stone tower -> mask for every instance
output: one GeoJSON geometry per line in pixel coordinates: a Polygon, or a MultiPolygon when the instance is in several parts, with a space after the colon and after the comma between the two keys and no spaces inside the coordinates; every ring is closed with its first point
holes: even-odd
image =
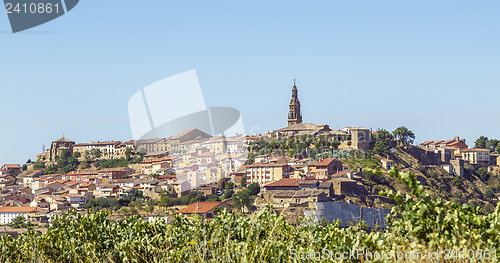
{"type": "Polygon", "coordinates": [[[302,123],[301,106],[298,97],[298,90],[295,83],[295,79],[294,81],[294,85],[292,89],[292,97],[289,105],[288,124],[289,127],[296,124],[302,123]]]}

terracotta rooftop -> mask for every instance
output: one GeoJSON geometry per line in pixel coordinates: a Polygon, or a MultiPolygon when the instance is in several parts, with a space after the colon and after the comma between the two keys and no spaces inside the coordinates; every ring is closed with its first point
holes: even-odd
{"type": "Polygon", "coordinates": [[[28,213],[36,211],[36,207],[0,207],[0,213],[11,212],[24,212],[28,213]]]}
{"type": "Polygon", "coordinates": [[[203,153],[199,155],[197,156],[199,157],[211,157],[215,154],[212,152],[205,152],[207,153],[203,153]]]}
{"type": "Polygon", "coordinates": [[[10,169],[15,168],[13,169],[20,168],[21,168],[19,164],[4,164],[6,165],[2,166],[10,169]]]}
{"type": "Polygon", "coordinates": [[[332,177],[341,177],[349,173],[351,173],[351,171],[347,171],[343,170],[345,171],[340,171],[332,175],[332,177]]]}
{"type": "Polygon", "coordinates": [[[316,164],[316,166],[325,166],[329,164],[335,160],[335,158],[326,158],[316,164]]]}
{"type": "Polygon", "coordinates": [[[75,144],[75,146],[94,146],[111,145],[117,145],[122,143],[119,141],[105,141],[103,142],[99,142],[85,143],[75,144]]]}
{"type": "Polygon", "coordinates": [[[264,187],[299,187],[299,185],[298,183],[302,180],[300,179],[294,179],[284,178],[274,182],[271,182],[263,186],[264,187]]]}
{"type": "Polygon", "coordinates": [[[199,214],[206,213],[216,207],[222,204],[222,202],[195,202],[184,208],[177,211],[177,213],[186,214],[199,214]]]}
{"type": "Polygon", "coordinates": [[[437,140],[439,141],[435,141],[431,143],[429,144],[431,145],[436,145],[441,143],[445,141],[443,140],[437,140]]]}

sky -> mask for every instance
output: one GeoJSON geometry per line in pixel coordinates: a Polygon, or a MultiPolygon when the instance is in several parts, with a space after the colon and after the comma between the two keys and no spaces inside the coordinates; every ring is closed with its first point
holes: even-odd
{"type": "Polygon", "coordinates": [[[500,2],[495,0],[471,1],[450,0],[430,1],[339,1],[159,1],[82,0],[75,8],[60,18],[29,30],[12,34],[6,13],[0,14],[0,163],[24,163],[29,159],[34,160],[44,144],[48,148],[51,142],[63,136],[77,142],[132,139],[127,106],[130,96],[158,80],[192,69],[196,70],[207,107],[232,107],[240,110],[247,134],[261,133],[285,127],[293,80],[297,80],[304,122],[328,125],[335,129],[351,126],[392,130],[404,124],[416,134],[416,142],[461,137],[471,146],[476,138],[482,135],[500,139],[500,110],[498,106],[500,94],[500,2]]]}

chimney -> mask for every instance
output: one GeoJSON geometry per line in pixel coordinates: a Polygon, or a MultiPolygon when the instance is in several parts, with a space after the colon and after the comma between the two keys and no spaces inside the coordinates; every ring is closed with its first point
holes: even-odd
{"type": "Polygon", "coordinates": [[[199,202],[197,202],[196,208],[198,211],[199,207],[199,202]]]}

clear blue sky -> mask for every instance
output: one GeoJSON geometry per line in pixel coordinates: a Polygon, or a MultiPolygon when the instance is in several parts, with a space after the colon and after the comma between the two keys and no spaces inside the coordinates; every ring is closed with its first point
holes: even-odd
{"type": "Polygon", "coordinates": [[[131,138],[127,107],[128,100],[135,92],[156,81],[187,70],[196,69],[207,105],[235,107],[241,111],[247,132],[272,130],[285,126],[293,78],[297,79],[304,121],[340,128],[347,126],[361,126],[375,129],[382,127],[391,130],[403,124],[417,134],[417,141],[451,138],[456,135],[466,138],[470,146],[479,135],[500,138],[500,110],[498,106],[500,94],[500,1],[469,1],[446,0],[432,1],[163,1],[82,0],[75,8],[63,17],[26,32],[11,34],[6,13],[0,13],[0,124],[0,163],[21,163],[41,152],[43,143],[49,146],[51,141],[64,135],[77,142],[97,140],[127,140],[131,138]]]}

